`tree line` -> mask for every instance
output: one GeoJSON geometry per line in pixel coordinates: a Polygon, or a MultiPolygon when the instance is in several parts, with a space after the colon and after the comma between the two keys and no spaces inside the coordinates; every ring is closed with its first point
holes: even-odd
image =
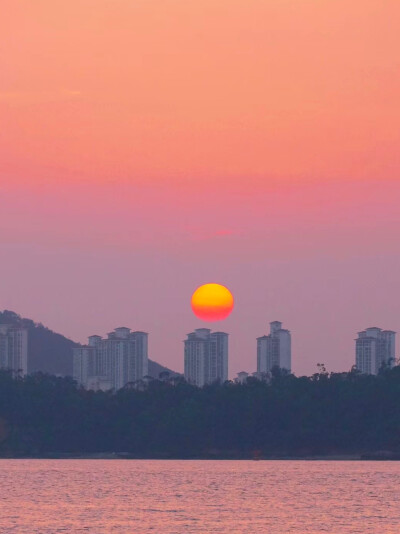
{"type": "Polygon", "coordinates": [[[180,379],[169,380],[165,375],[141,388],[128,386],[116,392],[88,391],[81,388],[70,378],[37,373],[22,377],[7,371],[0,371],[0,455],[4,457],[17,456],[43,456],[69,454],[122,453],[129,457],[148,458],[238,458],[357,454],[386,450],[400,453],[400,367],[382,370],[378,376],[363,375],[354,370],[347,373],[329,373],[320,365],[318,372],[309,377],[283,373],[276,368],[269,383],[250,378],[243,385],[230,382],[197,388],[180,379]]]}

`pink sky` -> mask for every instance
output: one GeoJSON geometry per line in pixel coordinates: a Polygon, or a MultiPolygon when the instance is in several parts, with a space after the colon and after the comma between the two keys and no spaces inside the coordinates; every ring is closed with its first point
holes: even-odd
{"type": "Polygon", "coordinates": [[[231,333],[230,375],[242,370],[256,370],[255,337],[264,334],[271,320],[282,320],[293,336],[293,368],[296,373],[311,373],[322,360],[331,371],[351,368],[356,331],[372,325],[399,330],[400,140],[400,5],[397,1],[287,0],[198,0],[133,0],[5,0],[0,28],[3,46],[0,52],[0,254],[0,309],[13,309],[81,342],[92,333],[104,334],[120,324],[150,332],[150,357],[177,370],[182,370],[184,334],[201,325],[190,310],[191,292],[203,282],[218,282],[228,286],[236,297],[236,308],[229,320],[211,326],[231,333]]]}

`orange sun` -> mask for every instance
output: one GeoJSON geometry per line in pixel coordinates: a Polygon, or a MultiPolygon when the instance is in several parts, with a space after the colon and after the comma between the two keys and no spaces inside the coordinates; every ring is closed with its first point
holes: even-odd
{"type": "Polygon", "coordinates": [[[216,321],[225,319],[232,312],[234,305],[234,301],[233,296],[229,290],[223,285],[212,283],[205,284],[196,289],[191,298],[191,306],[194,313],[197,317],[205,321],[216,321]]]}

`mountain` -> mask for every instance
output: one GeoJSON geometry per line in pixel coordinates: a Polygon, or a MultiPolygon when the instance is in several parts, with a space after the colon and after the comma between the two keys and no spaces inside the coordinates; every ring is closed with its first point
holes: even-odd
{"type": "MultiPolygon", "coordinates": [[[[5,309],[0,315],[0,324],[8,324],[22,327],[28,329],[28,373],[39,371],[46,373],[55,375],[68,376],[72,376],[72,349],[81,345],[60,334],[54,332],[40,323],[36,323],[30,319],[24,318],[14,312],[5,309]]],[[[177,376],[177,373],[149,359],[149,375],[158,379],[161,372],[169,372],[171,376],[177,376]]]]}
{"type": "Polygon", "coordinates": [[[175,372],[164,366],[154,361],[149,359],[148,362],[148,374],[152,377],[158,379],[160,375],[160,373],[165,373],[165,372],[169,373],[170,377],[173,377],[180,376],[180,373],[175,372]]]}

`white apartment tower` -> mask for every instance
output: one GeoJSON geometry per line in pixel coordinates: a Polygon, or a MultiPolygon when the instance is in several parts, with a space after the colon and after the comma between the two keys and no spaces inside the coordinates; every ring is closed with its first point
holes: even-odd
{"type": "Polygon", "coordinates": [[[275,367],[277,367],[291,371],[291,336],[290,331],[282,328],[282,323],[278,321],[270,322],[270,334],[257,338],[257,373],[268,373],[275,367]]]}
{"type": "Polygon", "coordinates": [[[0,368],[6,369],[26,375],[28,370],[27,368],[28,350],[28,333],[26,329],[11,325],[1,324],[0,327],[0,368]]]}
{"type": "Polygon", "coordinates": [[[228,334],[221,332],[216,332],[212,333],[210,329],[204,328],[200,328],[187,335],[187,339],[184,342],[184,374],[186,381],[199,387],[218,381],[225,382],[228,378],[228,334]]]}
{"type": "Polygon", "coordinates": [[[89,378],[96,374],[96,351],[94,347],[88,346],[82,346],[84,347],[73,348],[73,377],[77,382],[80,386],[86,387],[88,382],[89,378]]]}
{"type": "Polygon", "coordinates": [[[74,378],[79,384],[88,389],[120,389],[128,383],[132,383],[142,379],[148,374],[148,334],[140,331],[132,332],[128,327],[118,327],[104,339],[99,336],[91,336],[87,346],[76,348],[73,355],[74,373],[74,378]]]}
{"type": "Polygon", "coordinates": [[[358,333],[358,337],[356,340],[356,367],[361,373],[377,375],[380,369],[384,364],[392,368],[395,363],[395,332],[375,327],[372,327],[358,333]]]}

